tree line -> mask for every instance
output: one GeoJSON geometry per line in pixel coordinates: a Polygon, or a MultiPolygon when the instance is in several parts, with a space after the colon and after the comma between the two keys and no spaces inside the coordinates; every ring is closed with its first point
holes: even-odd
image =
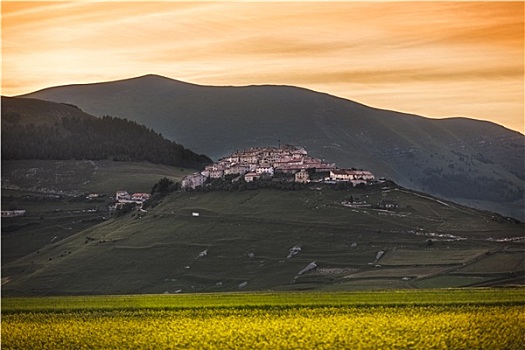
{"type": "Polygon", "coordinates": [[[79,118],[73,117],[63,118],[53,124],[38,125],[17,123],[13,115],[6,118],[2,114],[2,159],[7,160],[35,159],[66,160],[70,159],[85,160],[99,160],[108,159],[118,161],[148,161],[153,163],[201,169],[212,160],[206,156],[197,154],[179,144],[166,139],[159,133],[135,122],[125,119],[108,116],[100,118],[79,118]]]}

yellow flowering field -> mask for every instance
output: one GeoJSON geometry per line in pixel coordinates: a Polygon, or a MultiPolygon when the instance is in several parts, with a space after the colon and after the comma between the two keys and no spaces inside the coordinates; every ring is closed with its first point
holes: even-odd
{"type": "Polygon", "coordinates": [[[482,303],[440,303],[436,301],[416,304],[408,302],[397,305],[353,305],[347,302],[336,305],[325,306],[321,305],[293,306],[267,304],[258,306],[243,305],[215,306],[199,305],[179,307],[131,308],[118,308],[52,309],[36,311],[22,310],[10,310],[2,315],[2,349],[523,349],[525,344],[525,302],[482,303]]]}

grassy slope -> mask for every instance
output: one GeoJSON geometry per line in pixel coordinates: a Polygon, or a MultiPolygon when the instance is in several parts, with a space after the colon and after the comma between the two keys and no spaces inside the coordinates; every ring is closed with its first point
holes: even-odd
{"type": "MultiPolygon", "coordinates": [[[[347,192],[330,189],[293,191],[263,190],[241,192],[175,193],[147,213],[134,213],[122,218],[105,222],[40,250],[3,267],[3,276],[9,276],[11,281],[3,286],[4,295],[29,294],[102,294],[148,293],[239,290],[241,284],[247,282],[242,290],[288,290],[311,289],[334,290],[413,288],[436,276],[445,278],[433,284],[441,287],[456,286],[473,284],[472,277],[465,277],[464,283],[458,283],[459,276],[451,276],[453,272],[468,264],[491,257],[490,253],[505,250],[515,258],[523,253],[523,246],[517,243],[488,241],[488,239],[523,236],[523,224],[490,220],[491,214],[441,202],[391,186],[387,189],[376,186],[347,192]],[[422,268],[407,275],[411,278],[405,281],[400,277],[405,266],[376,266],[376,253],[385,249],[384,259],[398,250],[411,250],[412,263],[422,268]],[[381,199],[393,199],[401,205],[398,213],[346,208],[339,203],[351,195],[373,203],[381,199]],[[361,278],[347,278],[353,274],[382,270],[384,275],[361,278]],[[318,270],[298,276],[298,272],[315,260],[318,270]],[[289,249],[297,244],[303,249],[298,255],[288,258],[289,249]],[[438,238],[435,233],[451,235],[468,239],[454,241],[450,236],[438,238]],[[450,258],[465,251],[465,258],[456,262],[450,258]],[[428,262],[424,260],[429,252],[435,257],[428,262]],[[444,252],[444,259],[439,261],[439,251],[444,252]],[[435,241],[433,245],[426,244],[429,237],[435,241]],[[207,256],[198,257],[206,249],[207,256]]],[[[498,275],[491,275],[493,280],[508,280],[514,283],[523,283],[523,260],[509,269],[507,265],[498,275]]]]}
{"type": "Polygon", "coordinates": [[[2,188],[9,189],[25,190],[35,192],[64,193],[74,195],[89,192],[112,194],[121,188],[132,192],[149,192],[154,184],[163,176],[178,181],[193,170],[144,162],[87,161],[25,160],[18,161],[2,161],[2,188]]]}
{"type": "Polygon", "coordinates": [[[117,190],[126,190],[130,192],[150,192],[153,185],[163,176],[178,181],[192,170],[140,162],[86,161],[60,161],[25,160],[21,161],[2,161],[2,210],[23,209],[27,211],[24,217],[2,219],[2,264],[6,263],[22,257],[41,248],[49,243],[56,242],[73,235],[98,223],[108,216],[107,207],[112,202],[111,198],[117,190]],[[106,196],[96,201],[84,200],[86,193],[98,193],[106,196]],[[63,198],[55,199],[45,196],[62,193],[63,198]]]}

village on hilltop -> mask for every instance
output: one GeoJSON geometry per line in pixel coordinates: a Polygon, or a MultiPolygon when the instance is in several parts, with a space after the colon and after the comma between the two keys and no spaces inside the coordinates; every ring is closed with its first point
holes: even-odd
{"type": "Polygon", "coordinates": [[[325,163],[320,159],[309,156],[304,148],[287,145],[279,145],[279,147],[255,147],[241,151],[237,151],[228,156],[221,159],[211,165],[206,166],[204,170],[187,176],[182,180],[181,189],[194,189],[205,184],[208,180],[223,179],[228,175],[233,176],[233,181],[243,179],[247,182],[252,182],[259,179],[271,179],[278,176],[287,176],[299,183],[307,183],[312,181],[333,183],[342,182],[350,182],[354,185],[370,182],[374,180],[374,176],[370,171],[350,169],[338,169],[334,163],[325,163]],[[313,176],[314,173],[322,176],[313,176]]]}

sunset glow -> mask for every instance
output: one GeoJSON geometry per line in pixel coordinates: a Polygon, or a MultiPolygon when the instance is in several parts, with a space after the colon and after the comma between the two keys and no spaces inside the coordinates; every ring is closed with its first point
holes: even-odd
{"type": "Polygon", "coordinates": [[[271,84],[295,85],[335,95],[376,107],[435,117],[463,116],[492,121],[524,133],[524,2],[286,2],[226,2],[3,2],[2,7],[2,95],[17,95],[56,85],[99,82],[133,77],[151,73],[203,85],[238,85],[271,84]]]}

